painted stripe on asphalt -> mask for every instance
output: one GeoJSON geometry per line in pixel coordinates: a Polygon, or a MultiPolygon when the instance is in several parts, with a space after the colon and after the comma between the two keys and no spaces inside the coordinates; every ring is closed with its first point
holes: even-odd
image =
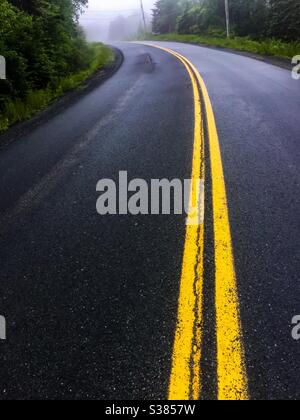
{"type": "MultiPolygon", "coordinates": [[[[175,56],[185,65],[192,80],[195,100],[195,132],[201,119],[197,119],[198,99],[200,98],[199,87],[201,90],[205,107],[208,129],[212,182],[215,258],[216,313],[217,351],[218,399],[223,400],[249,400],[248,382],[245,364],[245,356],[235,269],[225,181],[225,180],[217,129],[211,101],[204,81],[195,67],[187,58],[172,50],[155,45],[151,45],[175,56]],[[198,83],[195,87],[195,76],[198,83]]],[[[191,327],[195,321],[195,314],[191,315],[195,307],[195,296],[193,297],[191,291],[191,286],[195,278],[195,260],[196,262],[196,277],[200,286],[200,295],[201,303],[198,307],[200,312],[200,326],[202,322],[203,280],[203,242],[197,244],[196,233],[187,229],[179,305],[178,323],[175,340],[175,346],[173,354],[173,365],[170,383],[170,399],[183,399],[199,397],[201,390],[201,379],[200,364],[202,341],[202,332],[200,327],[197,331],[196,337],[191,335],[191,327]],[[187,361],[199,363],[197,378],[195,384],[193,377],[194,365],[192,373],[187,361]],[[201,248],[201,261],[198,268],[199,244],[201,248]],[[188,348],[192,352],[188,358],[188,348]],[[196,345],[191,343],[196,338],[196,345]]],[[[197,160],[195,166],[195,155],[199,142],[195,133],[193,169],[198,171],[197,160]]],[[[202,226],[200,236],[203,240],[204,226],[202,226]]],[[[200,130],[203,143],[203,128],[200,130]]],[[[199,156],[201,162],[204,156],[199,156]]]]}

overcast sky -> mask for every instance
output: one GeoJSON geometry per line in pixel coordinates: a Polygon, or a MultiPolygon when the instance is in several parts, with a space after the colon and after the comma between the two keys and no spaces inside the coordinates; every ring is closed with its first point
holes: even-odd
{"type": "MultiPolygon", "coordinates": [[[[121,14],[125,16],[134,15],[138,18],[141,18],[140,0],[89,0],[89,4],[88,8],[82,16],[80,21],[86,32],[88,39],[92,41],[107,41],[108,28],[111,21],[121,14]]],[[[156,0],[143,0],[148,24],[151,22],[151,10],[156,0]]]]}
{"type": "MultiPolygon", "coordinates": [[[[99,11],[103,10],[104,11],[122,11],[132,9],[136,9],[140,7],[140,1],[138,0],[89,0],[89,11],[95,11],[95,10],[99,11]]],[[[152,7],[155,0],[143,0],[144,2],[145,8],[149,10],[152,7]]]]}

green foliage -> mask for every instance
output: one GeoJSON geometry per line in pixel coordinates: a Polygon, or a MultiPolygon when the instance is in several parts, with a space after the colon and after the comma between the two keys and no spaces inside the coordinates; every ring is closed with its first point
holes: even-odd
{"type": "Polygon", "coordinates": [[[95,68],[95,60],[99,60],[99,65],[103,62],[101,57],[108,52],[103,47],[95,49],[87,44],[83,33],[78,24],[78,19],[81,9],[87,4],[87,0],[0,0],[0,54],[6,58],[7,66],[7,80],[0,80],[0,111],[2,128],[9,124],[29,116],[36,110],[41,109],[60,93],[66,91],[69,86],[77,86],[77,80],[83,80],[82,76],[90,74],[90,70],[95,68]]]}
{"type": "Polygon", "coordinates": [[[272,35],[288,41],[300,39],[300,0],[270,0],[270,34],[272,35]]]}
{"type": "MultiPolygon", "coordinates": [[[[231,30],[232,36],[247,37],[254,39],[258,39],[273,38],[285,41],[296,41],[300,39],[300,0],[229,0],[230,13],[231,19],[231,30]]],[[[164,34],[177,31],[180,34],[198,34],[204,36],[224,36],[226,24],[225,9],[224,0],[159,0],[156,4],[153,13],[153,33],[164,34]]]]}
{"type": "Polygon", "coordinates": [[[180,0],[158,0],[155,4],[155,8],[153,11],[153,31],[156,33],[169,33],[175,30],[177,25],[177,20],[180,15],[183,11],[183,2],[180,0]]]}
{"type": "Polygon", "coordinates": [[[89,67],[76,73],[57,79],[55,84],[51,84],[47,88],[38,90],[29,90],[24,98],[7,98],[2,105],[2,111],[0,117],[0,132],[6,130],[10,125],[27,119],[31,117],[36,113],[44,109],[52,102],[67,92],[75,89],[81,86],[84,81],[94,73],[98,69],[105,65],[113,62],[113,54],[112,50],[101,44],[93,44],[89,46],[88,51],[90,56],[89,63],[89,67]]]}

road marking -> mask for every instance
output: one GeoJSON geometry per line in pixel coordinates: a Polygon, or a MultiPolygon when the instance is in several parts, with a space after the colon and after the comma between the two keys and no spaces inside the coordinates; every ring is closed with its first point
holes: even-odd
{"type": "MultiPolygon", "coordinates": [[[[203,275],[204,235],[204,226],[203,222],[199,225],[187,224],[181,278],[176,332],[173,353],[171,374],[169,388],[169,400],[199,400],[201,388],[201,375],[200,366],[202,337],[203,275]]],[[[183,58],[177,57],[185,67],[191,79],[193,88],[195,116],[194,138],[190,201],[190,208],[200,212],[204,210],[204,194],[199,191],[199,179],[204,180],[204,137],[200,97],[197,80],[190,67],[183,58]]],[[[200,219],[203,215],[192,213],[190,217],[200,219]]]]}
{"type": "Polygon", "coordinates": [[[216,272],[215,276],[217,332],[218,400],[249,400],[248,381],[246,370],[242,328],[241,324],[239,302],[233,252],[226,188],[219,139],[211,101],[204,81],[197,70],[192,65],[198,80],[204,100],[207,118],[210,153],[213,199],[214,233],[215,255],[215,264],[216,272]]]}
{"type": "MultiPolygon", "coordinates": [[[[172,50],[158,46],[152,45],[173,55],[185,64],[193,84],[195,100],[195,110],[198,106],[196,98],[200,98],[199,88],[201,90],[206,112],[209,141],[212,183],[214,228],[216,309],[218,400],[249,400],[248,382],[245,364],[245,356],[235,269],[225,181],[219,141],[212,105],[204,81],[195,67],[187,58],[172,50]],[[198,83],[195,90],[195,76],[198,83]]],[[[191,335],[189,331],[191,327],[191,309],[194,302],[187,289],[191,287],[195,257],[196,252],[198,256],[199,249],[195,244],[195,233],[191,234],[187,231],[179,305],[179,318],[175,342],[175,348],[173,356],[173,368],[170,383],[170,397],[182,399],[182,395],[188,396],[187,387],[188,378],[187,359],[187,350],[190,346],[191,335]]],[[[196,352],[196,358],[192,356],[189,360],[200,362],[202,342],[202,332],[199,328],[196,338],[200,350],[196,352]]],[[[196,392],[201,391],[201,374],[200,366],[196,385],[192,382],[190,396],[196,397],[196,392]]],[[[200,282],[203,286],[203,242],[198,242],[201,247],[201,262],[198,269],[198,289],[200,282]]],[[[202,311],[203,291],[201,285],[200,298],[202,303],[198,306],[200,314],[200,326],[202,322],[202,311]]],[[[203,240],[204,226],[202,226],[200,236],[203,240]]],[[[197,140],[195,135],[195,147],[197,140]]]]}

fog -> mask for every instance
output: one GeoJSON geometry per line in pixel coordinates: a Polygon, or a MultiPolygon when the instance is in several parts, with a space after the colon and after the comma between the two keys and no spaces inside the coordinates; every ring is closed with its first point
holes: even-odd
{"type": "MultiPolygon", "coordinates": [[[[89,41],[102,41],[106,42],[125,39],[132,37],[142,30],[143,26],[142,13],[141,14],[140,0],[89,0],[89,6],[81,17],[80,22],[81,26],[83,27],[89,41]]],[[[143,0],[148,30],[151,30],[151,18],[152,14],[151,10],[156,0],[143,0]]]]}

